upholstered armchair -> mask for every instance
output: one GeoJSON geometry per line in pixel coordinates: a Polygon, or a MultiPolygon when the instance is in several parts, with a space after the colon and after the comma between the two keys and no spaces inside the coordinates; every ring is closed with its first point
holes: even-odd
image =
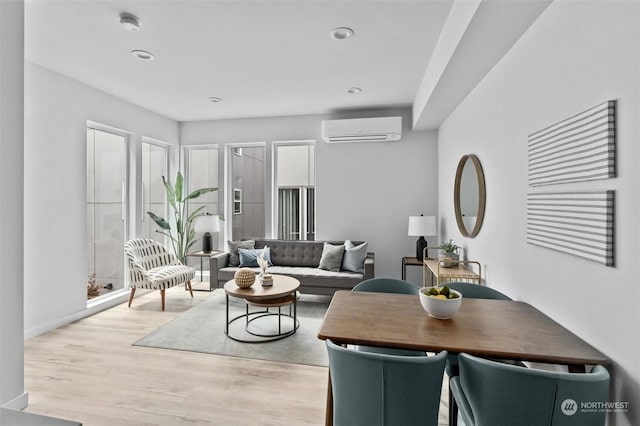
{"type": "Polygon", "coordinates": [[[162,308],[163,312],[165,308],[165,289],[181,284],[186,283],[192,297],[191,281],[195,276],[195,270],[182,264],[175,255],[167,250],[165,246],[154,240],[141,238],[131,240],[125,243],[125,252],[127,259],[131,291],[128,306],[130,307],[137,288],[160,290],[162,308]]]}

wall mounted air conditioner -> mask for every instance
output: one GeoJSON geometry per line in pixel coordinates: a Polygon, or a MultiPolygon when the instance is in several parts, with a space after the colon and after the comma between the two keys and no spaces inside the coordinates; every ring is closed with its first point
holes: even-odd
{"type": "Polygon", "coordinates": [[[373,142],[399,141],[401,137],[402,125],[402,117],[396,116],[394,117],[360,118],[356,119],[350,119],[330,120],[322,121],[322,139],[327,143],[373,142]]]}

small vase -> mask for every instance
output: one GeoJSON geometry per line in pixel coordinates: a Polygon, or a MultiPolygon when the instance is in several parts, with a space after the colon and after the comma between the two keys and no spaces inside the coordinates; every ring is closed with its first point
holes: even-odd
{"type": "Polygon", "coordinates": [[[442,254],[442,259],[441,266],[445,268],[449,268],[458,266],[459,254],[457,253],[452,253],[446,252],[442,254]]]}

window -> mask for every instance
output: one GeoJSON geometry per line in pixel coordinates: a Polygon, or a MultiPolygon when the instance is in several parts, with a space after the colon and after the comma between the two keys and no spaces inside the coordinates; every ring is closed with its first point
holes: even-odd
{"type": "Polygon", "coordinates": [[[166,238],[161,234],[155,231],[157,228],[156,224],[151,220],[147,214],[149,211],[161,217],[167,217],[166,195],[162,179],[163,176],[167,177],[168,167],[168,147],[151,142],[142,142],[142,198],[143,202],[142,219],[142,237],[147,238],[154,239],[164,244],[166,238]]]}
{"type": "MultiPolygon", "coordinates": [[[[185,174],[186,188],[187,194],[197,189],[213,187],[219,188],[219,151],[217,146],[209,146],[207,147],[187,147],[185,152],[186,154],[186,170],[185,174]]],[[[188,213],[190,214],[197,209],[204,206],[201,212],[216,215],[221,213],[219,206],[220,191],[214,191],[203,195],[197,198],[188,202],[188,213]]],[[[193,247],[188,251],[192,252],[202,250],[202,237],[205,232],[201,232],[196,235],[196,242],[193,247]]],[[[220,249],[218,233],[212,233],[212,249],[220,249]]],[[[188,258],[188,264],[200,270],[200,261],[196,258],[188,258]]],[[[207,269],[208,265],[203,265],[207,269]]]]}
{"type": "Polygon", "coordinates": [[[229,178],[228,187],[230,204],[229,209],[230,215],[226,218],[230,223],[231,234],[229,239],[238,240],[245,238],[260,238],[266,236],[266,205],[265,201],[266,183],[266,149],[264,144],[248,144],[240,146],[229,146],[227,158],[229,167],[229,178]]]}
{"type": "Polygon", "coordinates": [[[278,143],[274,144],[276,160],[277,218],[277,238],[287,240],[315,240],[315,234],[315,145],[310,142],[301,142],[299,143],[278,143]]]}
{"type": "Polygon", "coordinates": [[[127,144],[125,136],[91,128],[87,128],[87,252],[88,298],[98,297],[110,291],[124,288],[124,244],[126,240],[127,194],[126,190],[127,162],[126,158],[127,144]]]}
{"type": "Polygon", "coordinates": [[[234,188],[233,193],[233,214],[236,215],[242,214],[242,190],[237,188],[234,188]]]}

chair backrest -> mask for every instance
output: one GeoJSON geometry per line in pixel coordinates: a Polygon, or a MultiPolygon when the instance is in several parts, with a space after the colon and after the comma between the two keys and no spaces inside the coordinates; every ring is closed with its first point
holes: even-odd
{"type": "Polygon", "coordinates": [[[334,425],[365,425],[369,426],[382,425],[437,425],[443,375],[447,352],[443,351],[435,356],[412,357],[390,355],[352,350],[337,345],[327,339],[326,344],[328,352],[333,396],[333,410],[334,425]]]}
{"type": "Polygon", "coordinates": [[[146,271],[157,267],[177,264],[179,262],[175,255],[167,250],[165,246],[154,240],[142,238],[130,240],[126,242],[124,248],[128,263],[131,269],[141,268],[146,271]]]}
{"type": "Polygon", "coordinates": [[[354,287],[351,291],[372,292],[407,294],[418,294],[419,288],[413,284],[402,280],[390,278],[373,278],[361,282],[354,287]]]}
{"type": "Polygon", "coordinates": [[[511,298],[492,288],[473,283],[463,282],[452,282],[445,284],[450,288],[460,292],[464,298],[492,299],[501,300],[512,300],[511,298]]]}
{"type": "Polygon", "coordinates": [[[459,354],[460,384],[477,426],[486,425],[496,426],[522,424],[523,418],[530,425],[577,426],[604,425],[606,413],[581,410],[580,402],[608,401],[610,375],[604,367],[597,366],[588,374],[547,371],[525,368],[479,358],[466,354],[459,354]]]}

